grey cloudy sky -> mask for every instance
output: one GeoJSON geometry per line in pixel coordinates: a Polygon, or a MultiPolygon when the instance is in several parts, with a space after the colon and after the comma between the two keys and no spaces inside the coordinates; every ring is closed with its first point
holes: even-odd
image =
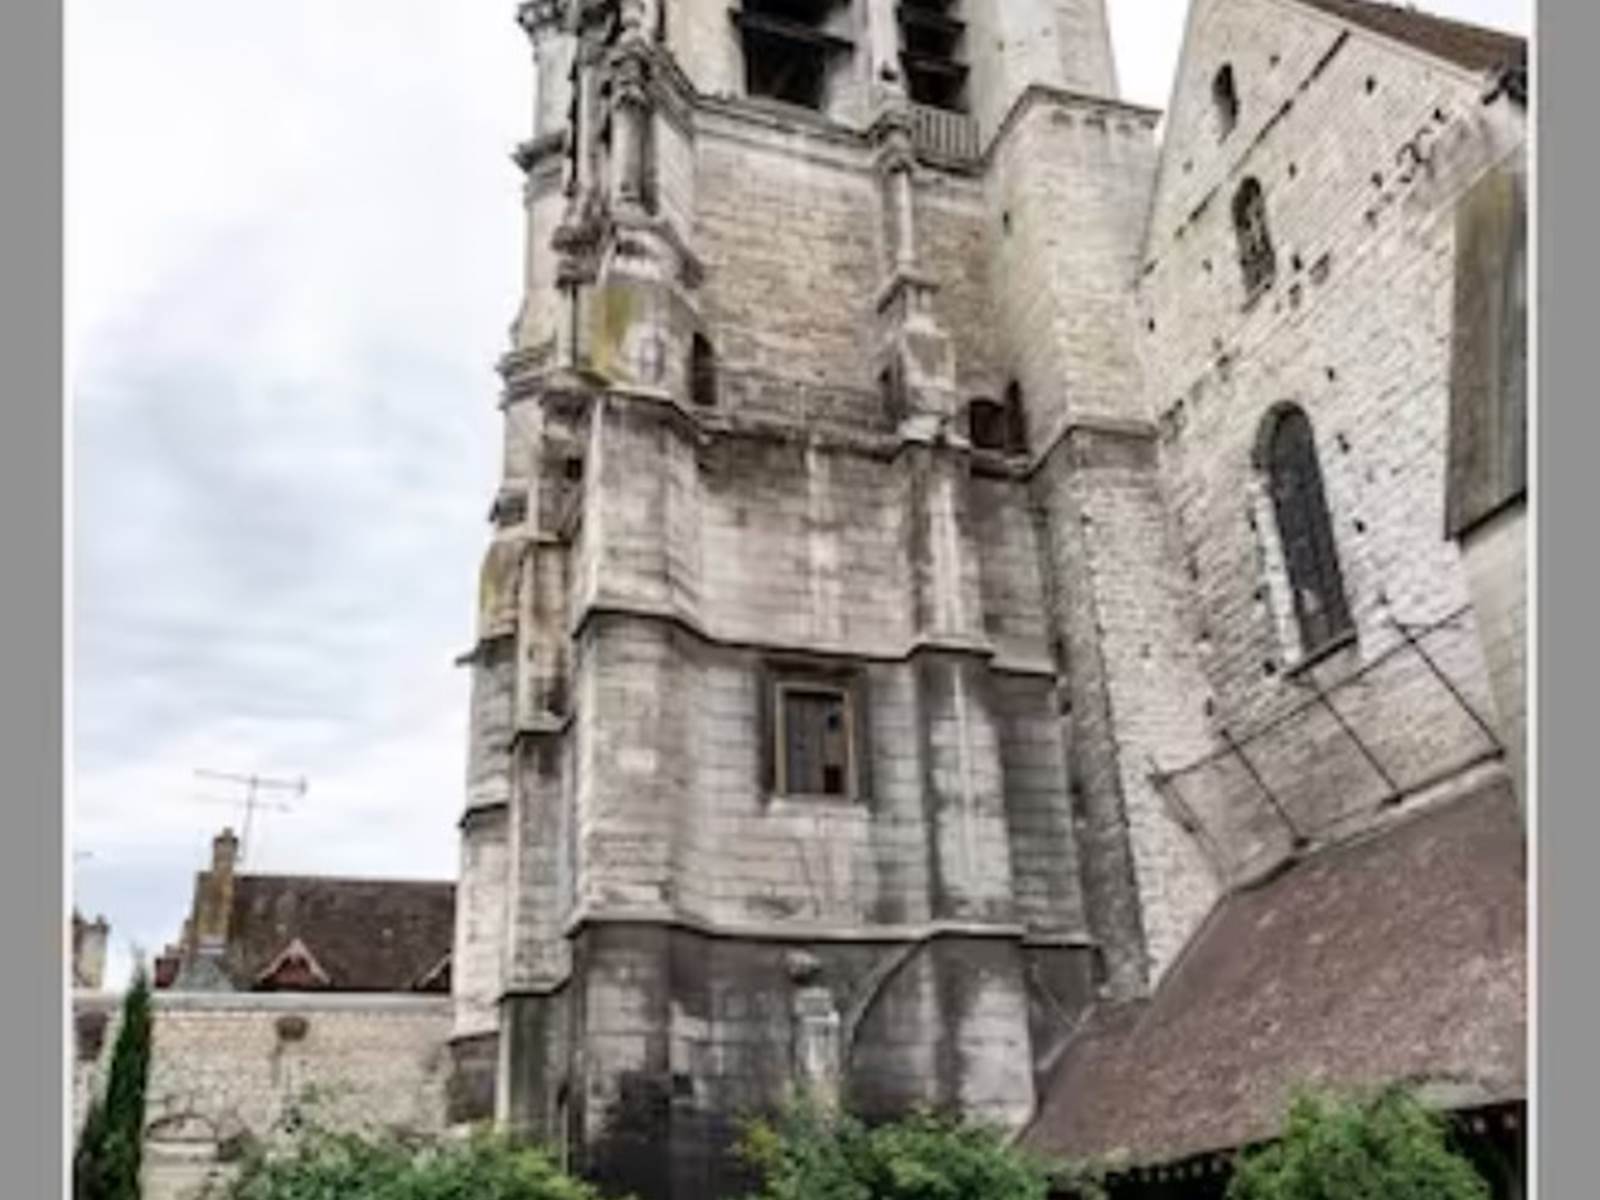
{"type": "MultiPolygon", "coordinates": [[[[213,831],[240,815],[219,802],[238,793],[193,776],[198,767],[309,778],[310,790],[289,812],[258,815],[248,853],[253,870],[447,877],[454,874],[468,679],[451,661],[470,644],[475,578],[497,466],[494,360],[506,349],[522,254],[517,175],[506,154],[528,131],[530,71],[511,0],[275,0],[269,11],[232,0],[78,0],[67,7],[67,262],[72,494],[72,870],[76,903],[113,922],[112,980],[121,982],[133,945],[154,952],[177,931],[213,831]]],[[[1165,106],[1188,0],[1110,0],[1125,98],[1165,106]]],[[[1527,32],[1522,0],[1435,0],[1433,10],[1527,32]]]]}

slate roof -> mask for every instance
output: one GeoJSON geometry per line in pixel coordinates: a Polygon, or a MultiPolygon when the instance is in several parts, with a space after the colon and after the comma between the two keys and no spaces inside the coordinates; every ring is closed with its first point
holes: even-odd
{"type": "Polygon", "coordinates": [[[373,880],[300,876],[242,875],[235,878],[225,967],[232,984],[237,990],[255,990],[261,976],[297,938],[329,978],[327,986],[317,990],[345,992],[404,992],[422,990],[431,973],[435,978],[428,990],[437,990],[438,969],[452,949],[454,922],[454,884],[450,882],[373,880]]]}
{"type": "Polygon", "coordinates": [[[1507,33],[1438,16],[1413,8],[1365,0],[1299,0],[1304,4],[1371,31],[1397,40],[1474,72],[1491,71],[1514,65],[1526,65],[1528,44],[1525,39],[1507,33]]]}
{"type": "Polygon", "coordinates": [[[1429,1084],[1437,1101],[1455,1108],[1526,1098],[1526,865],[1523,827],[1512,792],[1498,779],[1457,800],[1409,817],[1379,833],[1317,853],[1264,884],[1225,897],[1147,1002],[1093,1015],[1073,1040],[1044,1089],[1040,1111],[1023,1140],[1038,1151],[1065,1157],[1123,1156],[1132,1165],[1153,1165],[1271,1138],[1293,1088],[1314,1080],[1331,1087],[1362,1087],[1397,1081],[1429,1084]]]}

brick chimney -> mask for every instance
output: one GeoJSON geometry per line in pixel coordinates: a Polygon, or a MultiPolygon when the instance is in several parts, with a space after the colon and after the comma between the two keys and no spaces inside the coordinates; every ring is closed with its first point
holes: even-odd
{"type": "Polygon", "coordinates": [[[196,949],[203,954],[209,952],[220,954],[226,948],[233,890],[234,870],[237,859],[238,840],[230,828],[225,828],[213,841],[212,869],[201,873],[197,883],[197,893],[193,920],[196,949]]]}
{"type": "Polygon", "coordinates": [[[92,922],[85,921],[77,912],[73,913],[73,980],[74,986],[98,991],[102,987],[109,930],[109,926],[104,916],[99,916],[92,922]]]}
{"type": "Polygon", "coordinates": [[[180,990],[230,990],[225,964],[239,842],[231,828],[225,828],[213,841],[211,869],[197,875],[192,917],[186,922],[184,962],[173,982],[173,988],[180,990]]]}

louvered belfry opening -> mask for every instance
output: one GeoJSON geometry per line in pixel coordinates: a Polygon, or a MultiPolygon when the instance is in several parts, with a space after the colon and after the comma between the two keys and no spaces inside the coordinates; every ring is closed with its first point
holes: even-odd
{"type": "Polygon", "coordinates": [[[827,107],[829,78],[838,57],[851,54],[855,44],[829,27],[840,6],[840,0],[745,0],[731,13],[741,32],[745,58],[747,94],[819,111],[827,107]]]}
{"type": "Polygon", "coordinates": [[[910,98],[915,103],[955,112],[966,113],[968,67],[965,61],[966,26],[960,15],[961,0],[901,0],[897,12],[901,35],[902,65],[910,98]]]}
{"type": "Polygon", "coordinates": [[[1289,405],[1267,418],[1273,422],[1268,438],[1266,463],[1272,500],[1304,653],[1311,654],[1342,640],[1353,631],[1310,421],[1302,409],[1289,405]]]}

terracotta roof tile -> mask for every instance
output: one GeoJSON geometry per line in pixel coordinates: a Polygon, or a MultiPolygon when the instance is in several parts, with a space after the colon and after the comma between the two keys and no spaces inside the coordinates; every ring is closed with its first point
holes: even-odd
{"type": "Polygon", "coordinates": [[[1425,811],[1367,839],[1327,849],[1261,886],[1225,898],[1147,1003],[1102,1013],[1077,1034],[1049,1082],[1027,1142],[1039,1151],[1071,1157],[1124,1153],[1133,1164],[1162,1164],[1194,1153],[1232,1148],[1275,1135],[1292,1089],[1310,1081],[1355,1088],[1394,1081],[1424,1082],[1451,1090],[1447,1103],[1485,1103],[1525,1097],[1526,874],[1524,833],[1514,799],[1503,783],[1494,783],[1466,797],[1425,811]]]}
{"type": "Polygon", "coordinates": [[[1472,71],[1490,71],[1513,65],[1526,65],[1528,44],[1525,39],[1503,32],[1434,15],[1415,8],[1364,0],[1300,0],[1304,4],[1368,30],[1403,42],[1472,71]]]}
{"type": "Polygon", "coordinates": [[[347,879],[298,876],[241,875],[235,880],[227,956],[227,971],[237,989],[250,991],[297,938],[329,978],[325,991],[410,992],[441,964],[452,948],[454,921],[454,885],[450,882],[347,879]]]}

